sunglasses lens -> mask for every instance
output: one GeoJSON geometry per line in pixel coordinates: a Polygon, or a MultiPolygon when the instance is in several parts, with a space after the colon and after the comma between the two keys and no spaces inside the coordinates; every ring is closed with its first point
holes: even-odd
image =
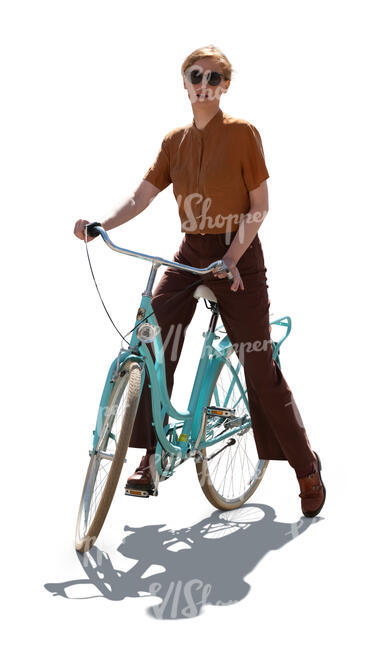
{"type": "Polygon", "coordinates": [[[216,86],[220,83],[222,76],[220,73],[213,71],[211,73],[208,81],[210,85],[215,86],[216,86]]]}
{"type": "MultiPolygon", "coordinates": [[[[220,72],[213,71],[206,74],[206,79],[208,84],[212,86],[216,86],[220,83],[223,76],[220,72]]],[[[187,76],[192,84],[198,84],[202,83],[203,75],[201,71],[193,69],[187,76]]]]}
{"type": "Polygon", "coordinates": [[[201,83],[203,74],[196,70],[192,70],[190,76],[190,80],[192,84],[196,84],[201,83]]]}

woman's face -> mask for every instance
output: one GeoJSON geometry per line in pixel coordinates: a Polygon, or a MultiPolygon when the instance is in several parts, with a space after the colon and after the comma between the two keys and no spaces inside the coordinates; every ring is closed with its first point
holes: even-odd
{"type": "Polygon", "coordinates": [[[222,93],[226,92],[230,84],[230,80],[222,78],[218,86],[213,86],[207,83],[206,73],[214,71],[223,74],[222,66],[212,57],[204,57],[195,61],[186,71],[184,75],[183,82],[184,88],[187,90],[188,96],[192,104],[197,102],[202,103],[206,103],[210,105],[218,105],[222,93]],[[192,84],[187,76],[191,71],[191,69],[204,74],[200,83],[192,84]]]}

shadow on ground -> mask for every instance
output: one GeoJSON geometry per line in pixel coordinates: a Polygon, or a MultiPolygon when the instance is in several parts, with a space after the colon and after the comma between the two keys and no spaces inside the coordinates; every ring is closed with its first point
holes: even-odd
{"type": "Polygon", "coordinates": [[[296,522],[290,523],[275,522],[275,510],[267,504],[251,504],[232,511],[214,511],[212,515],[187,528],[178,530],[166,529],[164,522],[137,528],[125,526],[124,530],[128,533],[118,548],[120,554],[137,562],[127,571],[119,571],[113,566],[109,556],[95,545],[89,552],[83,554],[77,553],[80,564],[87,577],[60,583],[45,583],[45,588],[52,593],[67,598],[80,598],[71,594],[75,586],[93,586],[96,595],[81,598],[102,597],[112,600],[155,596],[161,601],[146,610],[151,617],[161,619],[177,619],[190,618],[201,615],[203,605],[226,606],[240,601],[249,593],[250,585],[244,579],[269,551],[281,548],[295,539],[315,523],[322,521],[322,517],[307,518],[303,516],[296,522]]]}

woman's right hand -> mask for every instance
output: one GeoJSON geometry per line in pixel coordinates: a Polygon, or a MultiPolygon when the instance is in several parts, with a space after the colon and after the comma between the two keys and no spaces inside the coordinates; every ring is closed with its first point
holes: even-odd
{"type": "MultiPolygon", "coordinates": [[[[85,230],[85,226],[92,222],[87,220],[79,219],[75,224],[74,228],[74,232],[75,236],[85,241],[85,236],[84,232],[85,230]]],[[[91,241],[92,240],[96,238],[88,235],[87,238],[87,242],[91,241]]]]}

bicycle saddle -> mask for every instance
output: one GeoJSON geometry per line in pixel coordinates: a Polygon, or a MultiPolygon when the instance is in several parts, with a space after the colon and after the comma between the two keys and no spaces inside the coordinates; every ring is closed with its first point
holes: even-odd
{"type": "Polygon", "coordinates": [[[210,288],[205,285],[201,284],[199,284],[196,288],[193,294],[193,295],[197,300],[201,298],[204,298],[217,303],[217,299],[214,293],[210,288]]]}

